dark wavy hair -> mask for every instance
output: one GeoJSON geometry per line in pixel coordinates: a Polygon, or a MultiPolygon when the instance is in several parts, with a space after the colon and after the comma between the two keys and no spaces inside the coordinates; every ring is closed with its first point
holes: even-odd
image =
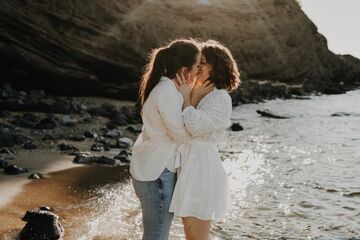
{"type": "Polygon", "coordinates": [[[233,91],[238,87],[241,82],[240,79],[240,74],[236,62],[228,48],[227,48],[217,41],[211,40],[202,43],[202,48],[201,52],[205,58],[207,63],[211,65],[212,69],[210,72],[209,80],[215,84],[216,88],[221,89],[225,89],[229,92],[233,91]]]}
{"type": "Polygon", "coordinates": [[[193,39],[178,39],[171,42],[166,46],[161,47],[156,49],[153,49],[149,57],[150,58],[149,63],[145,66],[145,70],[143,75],[141,79],[139,94],[141,106],[143,106],[151,91],[155,86],[159,83],[161,76],[165,76],[171,79],[175,78],[176,74],[182,67],[186,67],[190,69],[196,62],[196,57],[200,52],[200,46],[199,42],[193,39]]]}

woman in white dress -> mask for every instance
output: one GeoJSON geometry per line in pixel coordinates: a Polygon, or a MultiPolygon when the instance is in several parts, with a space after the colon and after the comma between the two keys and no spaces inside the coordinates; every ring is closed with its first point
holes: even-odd
{"type": "Polygon", "coordinates": [[[181,167],[178,172],[178,176],[169,211],[182,218],[185,234],[187,239],[209,239],[211,220],[223,220],[230,203],[227,175],[222,165],[216,145],[224,133],[224,130],[231,124],[232,102],[229,92],[237,88],[240,81],[237,66],[229,50],[219,43],[211,40],[204,43],[201,52],[202,54],[199,66],[199,71],[196,77],[196,84],[201,85],[207,80],[215,85],[215,89],[209,93],[199,102],[197,106],[193,106],[190,100],[190,96],[192,87],[188,84],[191,80],[183,75],[178,75],[174,82],[178,90],[182,95],[184,99],[183,110],[182,114],[186,129],[191,134],[191,139],[185,143],[180,145],[178,149],[178,155],[181,161],[181,167]]]}

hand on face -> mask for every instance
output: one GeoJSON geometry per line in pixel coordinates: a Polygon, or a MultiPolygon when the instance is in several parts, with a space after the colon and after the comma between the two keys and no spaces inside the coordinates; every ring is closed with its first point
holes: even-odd
{"type": "Polygon", "coordinates": [[[176,75],[176,79],[172,80],[178,90],[182,95],[183,96],[185,105],[190,104],[195,107],[196,107],[203,97],[205,96],[215,88],[214,84],[208,80],[202,83],[199,87],[195,87],[195,82],[192,78],[190,73],[189,73],[187,78],[185,78],[184,74],[181,73],[176,75]]]}
{"type": "Polygon", "coordinates": [[[189,101],[190,103],[190,96],[193,85],[194,82],[190,73],[186,74],[187,76],[187,77],[182,73],[179,74],[176,74],[176,78],[172,80],[174,83],[177,89],[182,95],[184,99],[184,101],[189,101]]]}
{"type": "Polygon", "coordinates": [[[197,88],[193,87],[191,93],[190,100],[191,98],[191,106],[192,104],[195,108],[196,107],[203,97],[204,97],[215,88],[214,83],[213,83],[209,80],[207,80],[204,82],[198,87],[197,88]]]}

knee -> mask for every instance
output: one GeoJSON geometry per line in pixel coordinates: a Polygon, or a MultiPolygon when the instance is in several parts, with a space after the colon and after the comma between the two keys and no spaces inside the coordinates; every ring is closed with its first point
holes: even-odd
{"type": "Polygon", "coordinates": [[[184,221],[183,220],[184,226],[184,230],[186,239],[189,240],[209,240],[210,238],[210,227],[211,221],[200,221],[196,219],[190,218],[184,221]]]}

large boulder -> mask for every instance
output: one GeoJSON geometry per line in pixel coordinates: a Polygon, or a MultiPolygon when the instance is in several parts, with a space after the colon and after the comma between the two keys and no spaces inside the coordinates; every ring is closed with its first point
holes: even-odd
{"type": "Polygon", "coordinates": [[[64,234],[64,229],[59,222],[59,217],[45,208],[37,208],[27,211],[22,220],[27,222],[23,229],[21,231],[19,235],[19,240],[39,240],[43,239],[50,240],[56,240],[61,238],[64,234]]]}
{"type": "Polygon", "coordinates": [[[304,13],[296,0],[201,0],[164,1],[150,0],[95,0],[91,1],[79,0],[2,0],[0,4],[0,82],[11,82],[15,88],[39,87],[51,93],[63,94],[101,94],[126,99],[135,99],[137,95],[138,83],[140,75],[150,50],[171,39],[182,37],[191,37],[217,40],[229,47],[243,72],[243,78],[259,80],[277,80],[290,85],[294,84],[303,86],[307,91],[315,90],[324,91],[330,86],[330,90],[353,84],[360,79],[360,61],[350,56],[336,55],[328,50],[326,39],[304,13]]]}

